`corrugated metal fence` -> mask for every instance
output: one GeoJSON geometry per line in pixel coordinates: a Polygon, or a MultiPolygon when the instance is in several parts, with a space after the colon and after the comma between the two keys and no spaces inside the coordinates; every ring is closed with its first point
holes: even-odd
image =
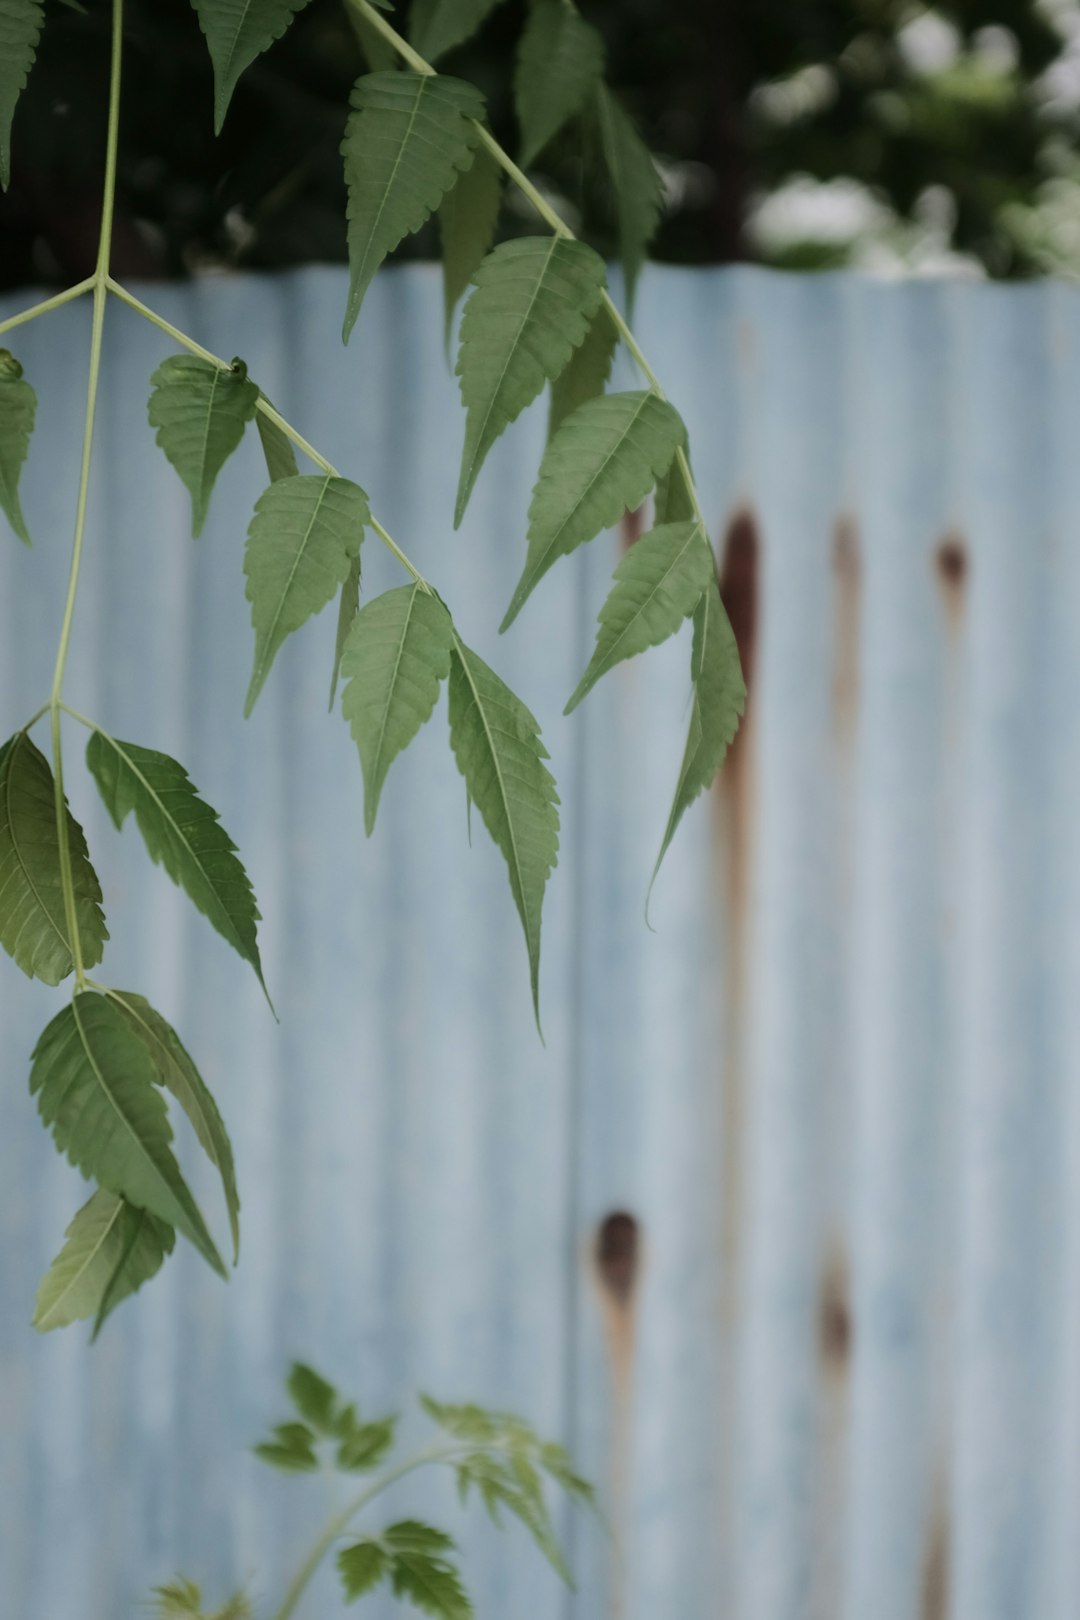
{"type": "MultiPolygon", "coordinates": [[[[1080,295],[1052,284],[1016,289],[657,270],[640,296],[641,339],[685,416],[751,683],[750,717],[718,789],[688,818],[656,890],[652,934],[641,910],[688,717],[685,640],[609,676],[570,723],[557,716],[586,659],[618,536],[559,566],[503,641],[492,634],[516,578],[543,423],[534,411],[492,456],[459,536],[448,525],[463,423],[452,378],[438,362],[437,272],[415,268],[378,278],[349,351],[337,339],[344,284],[337,270],[158,290],[160,308],[223,354],[242,353],[263,389],[351,476],[447,597],[466,633],[541,716],[564,803],[563,849],[545,920],[545,1050],[532,1030],[522,946],[499,859],[482,834],[467,847],[463,795],[439,714],[390,777],[375,839],[363,839],[359,769],[345,726],[325,713],[333,625],[327,614],[286,647],[251,723],[239,721],[251,646],[239,559],[261,468],[254,435],[222,476],[204,540],[189,541],[186,497],[145,426],[146,379],[167,345],[124,310],[110,312],[103,421],[69,695],[114,731],[182,758],[241,846],[264,910],[264,961],[282,1022],[275,1028],[251,976],[100,810],[75,759],[69,784],[107,890],[110,980],[146,991],[176,1023],[220,1097],[237,1149],[245,1216],[242,1264],[227,1290],[188,1252],[114,1318],[93,1352],[78,1330],[38,1340],[27,1326],[34,1288],[83,1189],[44,1137],[26,1088],[29,1049],[58,1000],[5,968],[0,985],[0,1610],[20,1620],[123,1620],[152,1583],[184,1568],[213,1593],[241,1580],[269,1596],[324,1508],[322,1484],[270,1476],[243,1450],[276,1415],[286,1359],[309,1357],[376,1411],[430,1391],[517,1407],[568,1444],[603,1489],[615,1535],[567,1525],[580,1592],[567,1597],[524,1542],[466,1519],[461,1534],[482,1620],[1076,1620],[1080,1586],[1080,295]]],[[[0,549],[0,730],[10,732],[46,694],[68,553],[87,313],[71,308],[14,336],[42,401],[25,502],[37,549],[0,549]]],[[[458,1518],[440,1483],[402,1486],[393,1504],[458,1518]]],[[[367,588],[395,581],[368,541],[367,588]]],[[[310,1612],[338,1612],[330,1581],[310,1612]]]]}

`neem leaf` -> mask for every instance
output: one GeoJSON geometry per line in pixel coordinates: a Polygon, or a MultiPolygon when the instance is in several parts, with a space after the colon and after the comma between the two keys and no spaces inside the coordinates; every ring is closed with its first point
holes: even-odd
{"type": "Polygon", "coordinates": [[[0,0],[0,186],[6,191],[10,178],[10,135],[15,106],[33,65],[44,19],[43,0],[0,0]]]}
{"type": "Polygon", "coordinates": [[[546,449],[530,506],[527,559],[500,630],[507,630],[536,585],[554,562],[620,519],[623,511],[638,506],[659,476],[667,469],[686,434],[681,419],[670,404],[647,390],[602,395],[586,402],[564,421],[546,449]]]}
{"type": "Polygon", "coordinates": [[[694,613],[694,634],[692,660],[694,696],[689,733],[671,811],[653,873],[650,890],[682,816],[703,789],[710,785],[736,732],[745,706],[746,693],[735,639],[714,577],[694,613]]]}
{"type": "Polygon", "coordinates": [[[241,362],[225,369],[191,354],[166,358],[150,378],[154,388],[148,407],[149,424],[156,429],[156,440],[192,495],[193,536],[202,534],[213,486],[222,466],[241,441],[245,427],[255,413],[260,391],[248,378],[241,362]]]}
{"type": "Polygon", "coordinates": [[[361,756],[365,788],[365,828],[372,833],[382,787],[391,764],[432,714],[441,682],[449,675],[453,633],[451,617],[440,600],[416,583],[382,593],[359,611],[350,632],[342,659],[342,674],[347,683],[343,696],[343,711],[361,756]]]}
{"type": "MultiPolygon", "coordinates": [[[[272,481],[297,476],[298,468],[294,447],[286,435],[277,424],[262,411],[257,409],[255,419],[269,476],[272,481]]],[[[266,396],[261,394],[260,398],[266,401],[266,396]]]]}
{"type": "Polygon", "coordinates": [[[582,18],[576,7],[561,0],[535,0],[519,44],[514,84],[516,106],[522,133],[521,164],[527,167],[572,116],[580,111],[603,78],[604,48],[600,34],[582,18]]]}
{"type": "Polygon", "coordinates": [[[601,304],[593,318],[584,341],[574,351],[569,362],[551,386],[548,428],[548,440],[552,439],[561,425],[579,406],[604,393],[618,342],[618,331],[605,305],[601,304]]]}
{"type": "Polygon", "coordinates": [[[470,165],[485,109],[484,97],[474,86],[453,78],[395,70],[363,76],[355,83],[350,100],[351,109],[342,146],[349,197],[347,210],[350,285],[342,337],[347,340],[357,318],[366,290],[380,264],[405,236],[419,229],[455,184],[458,174],[470,165]]]}
{"type": "Polygon", "coordinates": [[[234,1249],[234,1262],[239,1253],[239,1200],[231,1144],[215,1100],[173,1028],[143,997],[135,993],[110,989],[106,995],[120,1011],[149,1052],[159,1082],[178,1100],[188,1117],[204,1150],[221,1177],[234,1249]]]}
{"type": "MultiPolygon", "coordinates": [[[[31,542],[19,501],[18,486],[21,471],[27,456],[36,413],[36,395],[30,384],[24,380],[21,364],[5,349],[0,349],[0,507],[6,515],[16,535],[26,544],[31,542]]],[[[0,20],[2,20],[2,0],[0,0],[0,20]]]]}
{"type": "MultiPolygon", "coordinates": [[[[0,943],[25,973],[55,986],[72,971],[74,965],[64,905],[53,776],[48,762],[25,732],[19,732],[0,749],[0,943]]],[[[77,921],[84,965],[89,968],[100,962],[108,935],[101,907],[101,887],[90,863],[83,831],[64,805],[77,921]]]]}
{"type": "Polygon", "coordinates": [[[256,638],[255,662],[244,711],[249,716],[275,657],[287,636],[327,604],[348,577],[351,566],[359,554],[363,531],[371,515],[366,494],[360,487],[343,478],[326,475],[303,475],[273,482],[258,500],[249,529],[244,564],[256,638]]]}
{"type": "Polygon", "coordinates": [[[215,1269],[224,1276],[226,1271],[170,1148],[172,1133],[150,1052],[118,1009],[102,995],[84,991],[56,1016],[43,1032],[33,1055],[30,1085],[44,1123],[51,1128],[57,1146],[87,1176],[184,1233],[215,1269]]]}
{"type": "Polygon", "coordinates": [[[688,479],[688,463],[684,464],[684,458],[676,456],[665,474],[657,480],[654,503],[654,526],[658,527],[667,523],[693,519],[697,515],[694,495],[688,479]]]}
{"type": "Polygon", "coordinates": [[[444,336],[448,346],[454,312],[478,268],[491,248],[499,218],[502,190],[501,171],[487,150],[479,145],[471,165],[461,173],[453,187],[445,196],[439,210],[444,290],[444,336]]]}
{"type": "Polygon", "coordinates": [[[307,1364],[296,1362],[291,1367],[286,1382],[288,1393],[300,1415],[312,1428],[323,1434],[332,1435],[338,1432],[339,1399],[336,1389],[307,1364]]]}
{"type": "Polygon", "coordinates": [[[601,85],[597,93],[596,110],[601,146],[613,193],[627,304],[632,307],[637,278],[645,259],[646,250],[658,227],[663,207],[662,187],[656,164],[629,117],[606,86],[601,85]]]}
{"type": "Polygon", "coordinates": [[[192,0],[213,63],[215,83],[215,132],[220,133],[232,94],[239,77],[256,58],[285,33],[297,12],[307,4],[309,0],[192,0]]]}
{"type": "Polygon", "coordinates": [[[542,902],[547,879],[557,860],[559,826],[558,799],[553,778],[542,762],[549,757],[540,739],[538,722],[504,682],[455,634],[449,685],[450,742],[472,803],[476,805],[491,836],[506,860],[513,897],[523,926],[528,951],[534,1007],[539,1020],[538,985],[542,902]]]}
{"type": "Polygon", "coordinates": [[[389,1555],[379,1541],[366,1539],[338,1552],[337,1563],[347,1601],[353,1601],[377,1587],[387,1574],[390,1564],[389,1555]]]}
{"type": "Polygon", "coordinates": [[[661,642],[674,633],[694,610],[715,574],[714,557],[699,521],[663,525],[640,537],[615,569],[613,587],[600,612],[596,646],[588,667],[564,711],[568,713],[578,705],[600,677],[617,663],[661,642]]]}
{"type": "Polygon", "coordinates": [[[95,729],[87,746],[87,763],[114,824],[120,829],[132,810],[152,861],[162,865],[174,883],[182,887],[200,912],[252,967],[263,985],[257,937],[259,914],[249,879],[232,842],[213,809],[199,797],[183,766],[166,754],[118,740],[95,729]]]}
{"type": "Polygon", "coordinates": [[[410,41],[419,54],[429,62],[434,62],[449,50],[464,42],[472,36],[501,0],[414,0],[410,18],[410,41]]]}
{"type": "Polygon", "coordinates": [[[539,393],[546,382],[554,382],[587,335],[590,320],[600,304],[605,284],[605,268],[598,254],[581,242],[553,235],[518,237],[495,248],[480,265],[462,318],[457,372],[467,416],[466,435],[455,513],[455,527],[459,525],[470,494],[487,453],[501,433],[539,393]]]}
{"type": "Polygon", "coordinates": [[[93,1316],[103,1322],[105,1315],[157,1272],[175,1243],[172,1228],[111,1192],[99,1189],[74,1217],[66,1231],[66,1241],[38,1288],[32,1325],[43,1333],[93,1316]]]}
{"type": "Polygon", "coordinates": [[[329,702],[329,711],[333,711],[341,668],[341,662],[347,638],[359,611],[361,581],[360,554],[354,559],[340,593],[338,618],[329,702]]]}

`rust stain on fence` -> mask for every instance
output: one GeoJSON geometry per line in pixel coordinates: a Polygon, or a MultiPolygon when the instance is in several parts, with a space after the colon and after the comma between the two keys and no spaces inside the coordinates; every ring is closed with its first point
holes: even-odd
{"type": "Polygon", "coordinates": [[[646,507],[644,504],[632,510],[628,509],[624,510],[620,527],[620,537],[622,549],[626,552],[641,537],[645,524],[646,507]]]}
{"type": "Polygon", "coordinates": [[[858,529],[851,514],[843,513],[836,520],[832,556],[836,598],[836,649],[833,673],[833,711],[838,744],[847,752],[852,744],[858,709],[860,642],[859,634],[862,568],[858,529]]]}
{"type": "Polygon", "coordinates": [[[943,537],[935,551],[935,568],[943,599],[948,627],[953,630],[958,629],[962,621],[965,607],[969,572],[969,558],[967,548],[962,537],[953,531],[943,537]]]}
{"type": "Polygon", "coordinates": [[[611,1369],[611,1436],[609,1460],[612,1525],[615,1541],[611,1563],[608,1615],[615,1620],[625,1612],[627,1601],[625,1550],[629,1544],[631,1523],[629,1490],[633,1472],[632,1441],[632,1393],[635,1340],[634,1317],[641,1262],[640,1222],[631,1214],[621,1210],[612,1212],[599,1223],[593,1246],[593,1263],[599,1291],[611,1369]]]}
{"type": "Polygon", "coordinates": [[[820,1358],[825,1373],[831,1381],[844,1381],[849,1371],[854,1350],[854,1324],[850,1299],[850,1275],[846,1254],[836,1241],[828,1251],[820,1285],[818,1312],[818,1339],[820,1358]]]}
{"type": "Polygon", "coordinates": [[[951,1539],[950,1525],[943,1486],[938,1485],[922,1572],[920,1620],[947,1620],[950,1604],[951,1539]]]}

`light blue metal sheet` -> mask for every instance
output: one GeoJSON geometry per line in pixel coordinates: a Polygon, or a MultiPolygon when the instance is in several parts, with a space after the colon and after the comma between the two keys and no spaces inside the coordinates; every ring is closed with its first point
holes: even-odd
{"type": "MultiPolygon", "coordinates": [[[[189,540],[187,497],[146,427],[147,380],[168,342],[119,307],[110,311],[102,418],[69,694],[116,733],[181,757],[240,845],[264,911],[263,953],[280,1029],[248,972],[98,807],[71,730],[69,788],[107,891],[110,981],[145,991],[177,1025],[218,1095],[235,1139],[244,1208],[242,1263],[227,1289],[185,1251],[87,1347],[81,1329],[38,1339],[28,1326],[34,1288],[83,1192],[46,1140],[25,1085],[31,1046],[60,999],[7,967],[0,978],[0,1035],[10,1058],[0,1108],[0,1612],[29,1620],[117,1620],[179,1568],[216,1593],[245,1580],[266,1606],[326,1506],[321,1483],[271,1477],[245,1449],[278,1410],[287,1359],[311,1358],[376,1411],[430,1391],[516,1407],[568,1444],[601,1487],[614,1534],[566,1521],[580,1591],[566,1596],[528,1546],[458,1514],[446,1481],[401,1485],[389,1507],[441,1514],[460,1534],[480,1620],[1074,1620],[1080,1609],[1080,996],[1080,297],[1060,286],[880,285],[853,278],[652,270],[640,293],[640,337],[688,421],[702,496],[752,676],[749,717],[719,787],[687,817],[643,921],[644,897],[688,721],[688,636],[614,672],[569,722],[559,712],[583,665],[620,536],[602,538],[548,576],[507,638],[493,634],[518,573],[544,414],[533,410],[491,455],[459,535],[449,529],[463,421],[452,376],[437,360],[441,290],[433,268],[380,275],[348,351],[338,339],[345,278],[336,269],[152,290],[160,309],[221,354],[241,353],[268,396],[350,477],[450,602],[463,631],[541,718],[563,802],[562,850],[544,918],[544,1048],[532,1029],[524,954],[500,859],[479,827],[471,850],[442,710],[391,773],[374,839],[363,838],[360,773],[346,727],[325,713],[334,625],[327,613],[285,647],[250,723],[240,721],[251,643],[241,570],[243,534],[263,477],[254,433],[221,476],[204,539],[189,540]]],[[[66,570],[81,418],[87,311],[71,307],[13,336],[42,404],[24,495],[36,548],[0,547],[0,731],[11,732],[47,693],[66,570]]],[[[399,577],[370,538],[363,558],[368,593],[399,577]]],[[[181,1142],[203,1205],[217,1209],[214,1177],[181,1142]]],[[[329,1578],[310,1613],[337,1612],[329,1578]]]]}

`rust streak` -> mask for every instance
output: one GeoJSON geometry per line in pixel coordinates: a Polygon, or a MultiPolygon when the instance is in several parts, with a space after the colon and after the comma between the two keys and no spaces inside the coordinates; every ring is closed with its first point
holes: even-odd
{"type": "Polygon", "coordinates": [[[948,533],[942,539],[935,551],[935,568],[941,591],[947,620],[951,629],[958,629],[963,619],[970,568],[968,550],[962,537],[956,533],[948,533]]]}
{"type": "Polygon", "coordinates": [[[833,673],[833,705],[837,742],[846,753],[852,745],[858,711],[860,644],[860,604],[862,567],[858,529],[850,514],[841,514],[837,520],[834,533],[833,555],[836,607],[836,649],[833,673]]]}
{"type": "Polygon", "coordinates": [[[632,1391],[635,1337],[634,1319],[641,1265],[641,1242],[639,1221],[625,1210],[610,1212],[596,1230],[592,1255],[594,1274],[598,1284],[612,1375],[610,1467],[612,1527],[615,1539],[608,1612],[609,1620],[620,1620],[627,1607],[625,1555],[631,1531],[629,1494],[632,1471],[632,1391]]]}
{"type": "Polygon", "coordinates": [[[644,504],[633,510],[628,509],[624,511],[620,528],[620,535],[622,550],[627,551],[641,537],[645,524],[646,508],[644,504]]]}
{"type": "Polygon", "coordinates": [[[824,1266],[819,1295],[818,1326],[819,1353],[826,1376],[842,1380],[849,1372],[854,1346],[854,1325],[850,1299],[850,1282],[848,1262],[843,1249],[834,1244],[830,1249],[824,1266]]]}
{"type": "Polygon", "coordinates": [[[950,1578],[951,1552],[949,1519],[944,1501],[940,1495],[932,1519],[922,1576],[920,1620],[947,1620],[950,1606],[950,1578]]]}

